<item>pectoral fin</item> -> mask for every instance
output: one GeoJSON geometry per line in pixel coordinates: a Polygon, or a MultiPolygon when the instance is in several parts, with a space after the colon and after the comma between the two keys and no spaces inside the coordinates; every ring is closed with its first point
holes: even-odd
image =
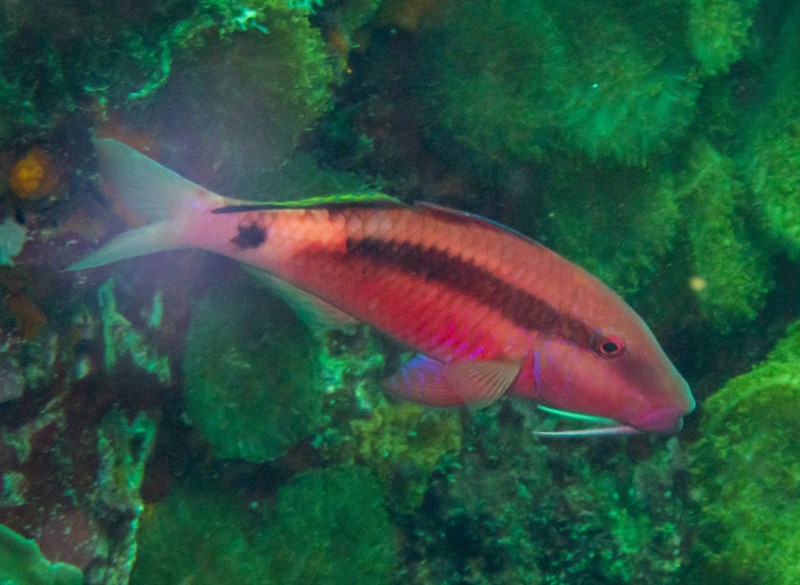
{"type": "Polygon", "coordinates": [[[389,393],[403,399],[428,406],[447,407],[468,405],[473,406],[485,406],[494,402],[504,395],[519,373],[521,363],[517,362],[494,360],[475,360],[452,362],[446,364],[422,355],[418,355],[408,362],[383,385],[389,393]]]}

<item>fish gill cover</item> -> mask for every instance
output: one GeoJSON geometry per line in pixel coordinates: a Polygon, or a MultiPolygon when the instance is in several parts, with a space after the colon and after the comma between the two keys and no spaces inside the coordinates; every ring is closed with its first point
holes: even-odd
{"type": "Polygon", "coordinates": [[[793,583],[797,581],[800,470],[795,436],[800,289],[800,6],[784,0],[524,0],[162,0],[98,2],[28,0],[0,4],[0,565],[0,579],[23,585],[80,581],[99,584],[202,582],[251,583],[562,584],[793,583]],[[330,331],[308,331],[275,294],[251,282],[235,265],[197,252],[175,252],[79,273],[62,271],[115,235],[143,222],[112,195],[102,195],[90,138],[115,137],[194,181],[225,194],[268,201],[381,190],[409,203],[424,200],[481,214],[535,238],[603,279],[641,314],[694,391],[700,412],[677,437],[640,436],[567,442],[537,439],[533,432],[566,426],[508,398],[483,410],[432,410],[386,400],[380,384],[412,356],[364,327],[330,331]]]}

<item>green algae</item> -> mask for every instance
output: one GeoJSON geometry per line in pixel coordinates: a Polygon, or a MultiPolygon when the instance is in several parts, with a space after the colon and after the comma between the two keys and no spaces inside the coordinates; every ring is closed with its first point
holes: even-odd
{"type": "Polygon", "coordinates": [[[177,583],[191,583],[195,585],[217,585],[221,583],[248,585],[271,583],[266,577],[268,552],[253,545],[254,534],[263,529],[257,519],[239,499],[226,492],[223,486],[206,478],[193,477],[174,488],[166,500],[147,507],[140,523],[137,556],[131,576],[131,585],[173,585],[177,583]]]}
{"type": "Polygon", "coordinates": [[[432,70],[428,100],[435,104],[429,113],[458,142],[485,160],[512,162],[534,161],[563,148],[594,158],[639,164],[683,135],[693,119],[699,87],[692,75],[692,60],[680,30],[682,11],[666,2],[643,12],[619,2],[517,2],[510,0],[456,2],[446,13],[440,30],[434,30],[431,52],[432,70]]]}
{"type": "Polygon", "coordinates": [[[743,212],[748,202],[748,193],[739,178],[733,160],[721,154],[709,143],[699,140],[693,145],[689,158],[689,163],[678,182],[681,186],[681,202],[687,207],[686,222],[691,249],[695,290],[701,313],[718,331],[726,332],[744,322],[753,320],[764,306],[766,295],[774,284],[767,254],[745,225],[747,215],[743,212]]]}
{"type": "Polygon", "coordinates": [[[539,195],[547,212],[533,220],[538,239],[598,277],[622,295],[635,293],[648,284],[656,273],[661,261],[671,250],[679,228],[680,212],[673,179],[668,173],[636,168],[596,165],[582,158],[568,158],[556,165],[552,176],[539,195]]]}
{"type": "Polygon", "coordinates": [[[700,65],[704,74],[713,75],[727,72],[732,64],[741,58],[743,51],[750,42],[750,31],[759,0],[692,0],[689,4],[689,19],[688,30],[693,55],[700,65]]]}
{"type": "Polygon", "coordinates": [[[195,304],[187,335],[183,361],[187,416],[209,442],[217,458],[241,458],[260,463],[278,457],[297,441],[312,434],[320,426],[325,395],[323,391],[319,364],[316,358],[318,344],[311,333],[285,304],[252,282],[244,281],[218,286],[195,304]]]}
{"type": "Polygon", "coordinates": [[[288,585],[312,583],[319,585],[338,585],[344,583],[368,583],[372,585],[387,585],[392,582],[398,553],[398,542],[395,532],[382,505],[382,492],[377,482],[367,469],[356,467],[336,467],[308,472],[296,477],[287,485],[278,490],[276,516],[264,543],[269,552],[269,573],[273,582],[288,585]]]}
{"type": "Polygon", "coordinates": [[[693,495],[699,510],[697,532],[695,572],[706,579],[735,584],[758,582],[782,585],[797,583],[800,578],[800,523],[800,442],[796,431],[800,413],[800,321],[789,327],[786,335],[763,362],[749,372],[734,378],[704,403],[704,414],[700,426],[701,438],[690,450],[694,486],[693,495]]]}
{"type": "Polygon", "coordinates": [[[6,526],[0,524],[0,582],[4,585],[82,585],[84,581],[82,572],[77,567],[64,563],[52,563],[44,557],[35,541],[24,538],[6,526]]]}
{"type": "Polygon", "coordinates": [[[383,508],[380,486],[366,469],[353,467],[338,467],[311,471],[297,476],[278,490],[276,508],[263,510],[255,502],[248,504],[216,480],[194,477],[176,487],[165,501],[148,507],[141,524],[138,555],[131,579],[131,585],[172,585],[176,583],[191,583],[195,585],[215,585],[222,582],[240,585],[270,585],[365,583],[383,585],[391,582],[397,560],[398,544],[394,531],[383,508]]]}

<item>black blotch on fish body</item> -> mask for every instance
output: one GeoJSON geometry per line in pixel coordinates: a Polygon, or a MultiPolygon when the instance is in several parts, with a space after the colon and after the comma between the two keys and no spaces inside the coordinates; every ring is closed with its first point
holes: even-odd
{"type": "Polygon", "coordinates": [[[425,248],[419,244],[384,240],[369,237],[361,239],[350,238],[345,242],[348,254],[390,264],[405,272],[419,276],[427,280],[441,283],[485,305],[496,309],[514,323],[529,330],[539,331],[549,336],[563,338],[580,347],[588,347],[596,332],[593,328],[568,314],[563,314],[544,300],[499,278],[471,262],[435,247],[425,248]]]}
{"type": "Polygon", "coordinates": [[[250,249],[258,247],[267,241],[267,234],[266,230],[254,223],[248,225],[240,224],[238,227],[238,235],[230,240],[240,249],[250,249]]]}

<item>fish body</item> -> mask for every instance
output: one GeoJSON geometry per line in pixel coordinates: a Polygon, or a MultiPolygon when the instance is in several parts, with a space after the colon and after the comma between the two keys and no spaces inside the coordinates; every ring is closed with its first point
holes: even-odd
{"type": "Polygon", "coordinates": [[[124,234],[72,268],[81,269],[155,251],[179,248],[199,248],[222,254],[257,268],[304,295],[387,334],[421,353],[386,383],[389,392],[432,407],[488,403],[505,394],[517,395],[553,408],[616,421],[629,430],[669,432],[680,429],[683,416],[695,407],[689,388],[644,323],[622,299],[592,275],[538,243],[481,217],[430,204],[405,205],[387,196],[321,198],[298,205],[253,203],[222,197],[193,184],[117,141],[97,140],[101,172],[152,224],[124,234]]]}

